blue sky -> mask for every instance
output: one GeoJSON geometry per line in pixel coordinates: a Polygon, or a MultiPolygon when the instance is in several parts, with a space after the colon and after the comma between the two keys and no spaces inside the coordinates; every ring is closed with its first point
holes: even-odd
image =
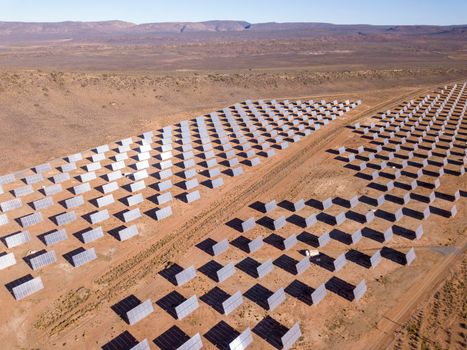
{"type": "Polygon", "coordinates": [[[182,21],[201,21],[217,19],[229,20],[245,20],[252,23],[267,22],[325,22],[341,24],[354,24],[358,23],[379,24],[467,24],[467,0],[320,0],[0,0],[0,21],[31,21],[35,22],[46,21],[54,22],[70,20],[85,21],[93,21],[118,19],[136,23],[182,21]]]}

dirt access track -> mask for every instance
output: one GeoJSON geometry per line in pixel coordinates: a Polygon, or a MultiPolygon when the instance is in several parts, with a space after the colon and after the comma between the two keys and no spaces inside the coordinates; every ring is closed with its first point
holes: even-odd
{"type": "MultiPolygon", "coordinates": [[[[159,272],[173,262],[185,267],[192,265],[198,268],[210,259],[194,246],[208,237],[219,239],[232,237],[232,230],[224,224],[235,217],[248,218],[252,212],[249,205],[256,201],[283,200],[297,200],[301,198],[316,198],[321,200],[333,196],[348,198],[366,193],[365,181],[357,178],[327,151],[345,145],[358,145],[361,141],[346,125],[367,122],[379,112],[395,108],[401,103],[433,92],[438,85],[414,87],[344,94],[340,93],[336,99],[363,99],[362,105],[257,167],[246,171],[242,177],[228,179],[222,189],[202,193],[202,200],[192,205],[174,203],[175,216],[156,224],[148,218],[142,218],[143,235],[134,240],[116,243],[109,238],[95,244],[100,253],[95,263],[73,271],[64,262],[44,273],[48,280],[47,288],[27,300],[16,303],[5,288],[0,293],[2,302],[0,335],[6,348],[81,349],[99,348],[127,329],[138,339],[148,338],[152,348],[156,348],[153,340],[173,325],[174,320],[159,309],[143,322],[130,328],[110,307],[132,294],[143,300],[149,297],[156,301],[174,287],[159,277],[159,272]]],[[[291,298],[274,313],[274,318],[290,328],[296,320],[301,320],[303,337],[294,346],[299,349],[385,348],[391,341],[391,335],[399,324],[403,323],[416,305],[420,302],[444,279],[453,263],[465,253],[466,202],[462,200],[457,203],[458,215],[448,220],[430,216],[422,240],[414,242],[394,238],[390,246],[403,250],[415,245],[417,258],[413,264],[407,267],[385,260],[375,270],[363,270],[356,265],[346,266],[345,275],[353,284],[365,277],[369,291],[359,303],[350,302],[335,295],[328,295],[322,303],[316,306],[309,306],[291,298]],[[439,253],[437,248],[447,246],[460,248],[448,254],[439,253]]],[[[176,323],[188,334],[205,334],[214,323],[224,319],[234,328],[241,331],[268,314],[248,300],[234,316],[224,317],[203,305],[194,316],[176,323]],[[204,320],[210,320],[208,328],[204,320]]],[[[185,297],[209,290],[213,283],[203,276],[183,287],[185,297]]],[[[248,282],[246,277],[236,276],[234,281],[223,287],[231,294],[248,282]]],[[[314,267],[307,273],[314,286],[328,275],[314,267]]],[[[288,276],[281,270],[278,276],[268,281],[272,289],[280,287],[288,276]]],[[[326,249],[327,254],[337,256],[343,248],[333,240],[326,249]]],[[[255,335],[251,349],[273,348],[269,344],[255,335]]],[[[241,260],[239,252],[230,250],[224,261],[241,260]]],[[[466,190],[465,175],[454,180],[454,185],[466,190]]],[[[377,247],[372,241],[363,245],[363,250],[374,251],[377,247]]],[[[275,248],[266,246],[262,255],[275,254],[275,248]]],[[[206,349],[215,348],[209,341],[203,340],[206,349]]],[[[332,101],[336,96],[319,96],[332,101]]]]}

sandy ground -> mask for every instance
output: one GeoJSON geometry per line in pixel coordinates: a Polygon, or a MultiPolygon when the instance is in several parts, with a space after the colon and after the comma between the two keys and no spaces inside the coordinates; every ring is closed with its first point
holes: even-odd
{"type": "MultiPolygon", "coordinates": [[[[371,78],[375,74],[388,74],[387,80],[378,78],[375,82],[353,76],[337,85],[326,81],[315,84],[297,82],[288,75],[272,89],[266,76],[276,81],[280,73],[264,73],[264,78],[241,83],[243,77],[219,75],[236,83],[217,82],[208,75],[190,75],[177,78],[163,77],[159,83],[169,85],[148,95],[155,77],[145,78],[140,75],[131,88],[132,76],[81,75],[77,73],[65,73],[55,78],[51,73],[23,72],[4,73],[1,114],[5,121],[3,131],[5,173],[104,143],[216,109],[247,98],[297,97],[323,95],[328,99],[362,99],[364,104],[258,167],[235,179],[228,179],[220,190],[202,191],[202,200],[195,205],[187,205],[177,201],[173,203],[175,216],[157,224],[146,216],[138,222],[142,236],[124,243],[107,236],[94,245],[100,253],[96,262],[75,270],[63,260],[41,274],[47,283],[45,290],[20,303],[15,303],[5,288],[0,293],[2,302],[0,334],[6,348],[77,349],[101,347],[126,329],[138,339],[148,338],[151,342],[175,324],[191,335],[199,332],[204,335],[219,321],[224,320],[238,331],[251,327],[268,313],[248,299],[231,317],[224,317],[205,304],[186,320],[178,322],[160,308],[138,325],[130,327],[111,309],[112,305],[129,296],[156,301],[175,288],[158,273],[172,262],[185,267],[193,264],[198,268],[212,259],[194,245],[209,237],[217,240],[234,237],[239,234],[225,224],[233,218],[246,218],[259,214],[249,207],[254,201],[291,200],[340,196],[346,198],[365,193],[365,181],[357,178],[327,151],[341,145],[357,144],[361,141],[345,126],[360,121],[366,121],[377,112],[396,107],[399,103],[431,92],[435,86],[429,82],[419,83],[419,72],[403,84],[392,86],[391,73],[368,73],[371,78]],[[12,134],[29,141],[21,144],[21,150],[13,150],[12,134]],[[181,86],[178,92],[171,94],[177,82],[181,86]],[[140,81],[149,81],[142,89],[140,81]],[[25,86],[19,93],[18,86],[25,86]],[[21,103],[11,103],[15,99],[21,103]]],[[[304,336],[295,346],[300,349],[317,349],[368,348],[393,332],[393,325],[383,328],[380,323],[394,310],[410,311],[406,305],[417,284],[422,284],[439,266],[449,265],[454,254],[445,254],[436,247],[461,245],[466,225],[466,200],[460,200],[456,217],[448,220],[432,215],[426,224],[424,238],[416,243],[396,236],[390,246],[404,251],[416,245],[417,259],[409,268],[384,259],[377,269],[367,270],[355,264],[348,264],[337,275],[354,284],[366,278],[369,290],[361,302],[352,303],[330,293],[319,306],[310,306],[290,296],[273,314],[275,319],[289,328],[299,318],[304,336]]],[[[186,297],[204,294],[217,284],[198,271],[199,278],[176,290],[186,297]]],[[[248,289],[256,280],[238,270],[228,282],[219,286],[230,294],[248,289]]],[[[276,267],[276,271],[260,283],[271,290],[289,284],[295,277],[276,267]]],[[[300,279],[315,288],[333,274],[313,265],[300,279]]],[[[221,263],[243,260],[246,254],[232,247],[217,260],[221,263]]],[[[25,264],[1,273],[5,281],[30,272],[25,264]]],[[[346,247],[333,239],[322,251],[335,258],[346,247]]],[[[267,244],[254,259],[276,258],[283,253],[267,244]]],[[[466,189],[465,176],[459,178],[449,177],[443,185],[466,189]]],[[[398,332],[400,341],[393,346],[404,347],[413,326],[398,332]]],[[[452,80],[445,71],[424,78],[437,82],[452,80]]],[[[378,246],[366,239],[358,249],[372,253],[378,246]]],[[[253,349],[272,348],[263,340],[254,335],[253,349]]],[[[306,245],[300,243],[289,254],[298,260],[306,245]]],[[[402,324],[411,313],[402,312],[397,322],[402,324]]],[[[281,235],[297,233],[295,227],[288,227],[281,235]]],[[[269,234],[266,230],[258,228],[251,236],[269,234]]],[[[447,277],[450,269],[442,269],[436,277],[447,277]]],[[[105,224],[112,228],[118,224],[115,218],[105,224]]],[[[49,227],[37,227],[33,234],[46,231],[49,227]]],[[[214,348],[210,342],[204,341],[206,349],[214,348]]],[[[273,215],[284,214],[285,209],[278,209],[273,215]]],[[[64,253],[72,247],[66,245],[60,248],[64,253]]],[[[19,251],[19,256],[27,255],[27,251],[19,251]]],[[[72,232],[83,227],[73,227],[72,232]]],[[[317,231],[327,228],[318,226],[317,231]]]]}

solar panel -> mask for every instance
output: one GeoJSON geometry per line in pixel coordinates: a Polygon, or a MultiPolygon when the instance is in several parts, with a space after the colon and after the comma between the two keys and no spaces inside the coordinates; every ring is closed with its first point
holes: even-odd
{"type": "Polygon", "coordinates": [[[173,174],[171,170],[172,169],[167,169],[163,170],[158,173],[158,177],[161,179],[165,179],[172,176],[173,174]]]}
{"type": "Polygon", "coordinates": [[[176,349],[179,350],[200,350],[203,346],[201,337],[199,333],[197,333],[183,344],[176,349]]]}
{"type": "Polygon", "coordinates": [[[149,176],[146,169],[142,170],[141,170],[134,173],[132,175],[134,181],[138,181],[144,179],[144,178],[148,178],[149,176]]]}
{"type": "Polygon", "coordinates": [[[118,186],[117,182],[113,182],[106,184],[102,185],[102,190],[105,194],[118,190],[119,186],[118,186]]]}
{"type": "Polygon", "coordinates": [[[227,239],[225,239],[217,243],[212,246],[212,249],[214,256],[217,256],[221,254],[226,251],[229,248],[229,244],[227,239]]]}
{"type": "Polygon", "coordinates": [[[43,267],[47,266],[56,262],[57,260],[56,256],[54,251],[49,251],[29,259],[29,262],[33,270],[37,270],[43,267]]]}
{"type": "Polygon", "coordinates": [[[135,192],[143,190],[146,186],[144,180],[140,180],[142,181],[132,182],[134,183],[130,184],[130,190],[131,192],[135,192]]]}
{"type": "Polygon", "coordinates": [[[90,163],[86,165],[85,166],[87,172],[93,172],[97,170],[101,169],[101,166],[99,162],[93,162],[95,163],[90,163]]]}
{"type": "Polygon", "coordinates": [[[173,156],[171,151],[166,151],[159,154],[161,160],[164,161],[172,158],[173,156]]]}
{"type": "Polygon", "coordinates": [[[190,203],[200,199],[200,193],[197,189],[197,191],[190,192],[185,195],[185,196],[187,203],[190,203]]]}
{"type": "Polygon", "coordinates": [[[235,269],[234,263],[230,263],[228,264],[217,271],[216,273],[219,284],[220,283],[224,281],[230,277],[234,274],[236,270],[235,269]]]}
{"type": "Polygon", "coordinates": [[[195,167],[196,164],[194,159],[190,159],[188,160],[184,160],[179,166],[182,168],[186,169],[190,168],[195,167]]]}
{"type": "Polygon", "coordinates": [[[94,241],[104,236],[103,231],[101,227],[96,227],[98,228],[91,229],[81,233],[81,237],[84,243],[89,243],[94,241]]]}
{"type": "Polygon", "coordinates": [[[355,301],[359,301],[363,296],[365,293],[367,289],[365,280],[362,280],[355,288],[353,291],[353,293],[355,301]]]}
{"type": "Polygon", "coordinates": [[[25,177],[24,179],[26,183],[26,184],[30,185],[34,184],[43,180],[43,176],[40,174],[35,174],[25,177]]]}
{"type": "MultiPolygon", "coordinates": [[[[194,178],[190,180],[184,182],[184,186],[186,190],[191,190],[200,185],[197,178],[194,178]]],[[[195,170],[195,174],[196,176],[196,172],[195,170]]]]}
{"type": "Polygon", "coordinates": [[[295,211],[299,211],[305,207],[305,204],[304,199],[301,199],[297,201],[298,202],[293,203],[293,210],[295,211]]]}
{"type": "Polygon", "coordinates": [[[70,179],[70,177],[69,173],[62,173],[55,175],[52,177],[52,181],[56,184],[57,184],[61,183],[70,179]]]}
{"type": "MultiPolygon", "coordinates": [[[[122,169],[126,167],[124,160],[119,160],[115,162],[110,164],[112,171],[117,171],[122,169]]],[[[124,156],[120,156],[119,159],[123,157],[124,156]]],[[[126,154],[125,155],[126,157],[126,154]]]]}
{"type": "Polygon", "coordinates": [[[14,182],[16,180],[14,174],[8,174],[6,175],[0,176],[0,185],[3,185],[8,184],[14,182]]]}
{"type": "Polygon", "coordinates": [[[28,185],[24,186],[13,189],[13,193],[15,197],[20,197],[28,195],[34,192],[32,187],[31,185],[28,185]]]}
{"type": "Polygon", "coordinates": [[[329,233],[330,232],[327,232],[318,237],[318,243],[319,247],[323,247],[327,245],[330,241],[331,239],[329,233]]]}
{"type": "Polygon", "coordinates": [[[338,271],[346,264],[346,260],[345,253],[343,253],[335,259],[333,263],[335,272],[336,271],[338,271]]]}
{"type": "Polygon", "coordinates": [[[96,179],[96,176],[95,172],[89,172],[79,175],[80,179],[80,181],[84,183],[84,182],[88,182],[92,180],[96,179]]]}
{"type": "Polygon", "coordinates": [[[21,300],[28,296],[29,296],[35,293],[44,288],[42,281],[40,277],[36,277],[36,278],[31,279],[17,286],[12,288],[12,292],[16,300],[21,300]]]}
{"type": "Polygon", "coordinates": [[[46,164],[42,164],[35,167],[34,170],[38,173],[47,172],[45,171],[50,171],[52,169],[49,163],[44,163],[46,164]]]}
{"type": "Polygon", "coordinates": [[[410,265],[415,259],[416,257],[414,248],[411,248],[408,252],[405,257],[406,259],[406,265],[410,265]]]}
{"type": "Polygon", "coordinates": [[[0,256],[0,270],[2,270],[8,267],[16,264],[16,260],[14,254],[12,253],[2,253],[0,256]]]}
{"type": "Polygon", "coordinates": [[[281,342],[284,350],[290,349],[293,345],[302,335],[298,321],[285,335],[281,337],[281,342]]]}
{"type": "Polygon", "coordinates": [[[233,176],[235,177],[236,176],[242,175],[244,172],[243,168],[241,167],[238,167],[231,169],[232,175],[233,176]]]}
{"type": "Polygon", "coordinates": [[[20,223],[23,228],[29,227],[36,224],[37,224],[43,221],[42,214],[39,212],[35,212],[37,213],[30,214],[19,218],[20,223]]]}
{"type": "Polygon", "coordinates": [[[267,298],[268,308],[269,306],[269,311],[273,311],[276,308],[283,302],[285,301],[286,297],[284,290],[284,288],[279,288],[278,290],[269,297],[267,298]]]}
{"type": "Polygon", "coordinates": [[[157,187],[160,192],[165,191],[171,188],[172,187],[172,183],[171,180],[168,180],[160,182],[157,185],[157,187]]]}
{"type": "Polygon", "coordinates": [[[139,153],[137,154],[137,158],[139,161],[143,161],[148,160],[152,157],[151,156],[149,152],[142,152],[144,153],[139,153]]]}
{"type": "Polygon", "coordinates": [[[323,283],[311,293],[311,298],[314,306],[318,304],[323,300],[327,293],[327,291],[324,283],[323,283]]]}
{"type": "Polygon", "coordinates": [[[272,259],[269,259],[257,267],[257,270],[258,278],[263,278],[273,270],[273,266],[272,259]]]}
{"type": "Polygon", "coordinates": [[[252,253],[260,249],[263,245],[264,244],[262,235],[257,237],[257,238],[248,243],[248,249],[250,253],[252,253]]]}
{"type": "Polygon", "coordinates": [[[381,256],[381,252],[382,251],[378,250],[370,257],[370,264],[372,268],[376,267],[380,262],[382,258],[381,256]]]}
{"type": "Polygon", "coordinates": [[[210,169],[207,170],[207,176],[211,178],[213,178],[219,176],[221,173],[220,168],[218,167],[210,169]]]}
{"type": "Polygon", "coordinates": [[[159,163],[159,165],[161,169],[165,169],[169,168],[173,166],[172,162],[169,158],[169,160],[166,160],[159,163]]]}
{"type": "Polygon", "coordinates": [[[58,226],[62,226],[70,223],[76,220],[76,213],[73,211],[69,211],[71,212],[68,212],[55,216],[55,220],[56,220],[58,226]]]}
{"type": "Polygon", "coordinates": [[[75,208],[80,206],[84,204],[84,199],[82,195],[78,195],[80,196],[73,197],[66,200],[64,202],[66,208],[69,209],[75,208]]]}
{"type": "Polygon", "coordinates": [[[191,178],[197,175],[196,169],[192,168],[193,169],[189,169],[183,172],[183,177],[187,179],[191,178]]]}
{"type": "Polygon", "coordinates": [[[172,210],[171,206],[168,206],[154,211],[155,215],[157,220],[161,220],[171,216],[172,214],[172,210]]]}
{"type": "Polygon", "coordinates": [[[297,235],[295,234],[293,234],[288,237],[289,238],[284,239],[283,243],[284,245],[284,249],[287,250],[293,247],[297,242],[297,235]]]}
{"type": "Polygon", "coordinates": [[[43,190],[46,196],[51,196],[56,194],[62,191],[62,186],[59,184],[53,184],[55,185],[48,186],[43,188],[43,190]]]}
{"type": "Polygon", "coordinates": [[[243,350],[247,348],[253,341],[253,340],[250,328],[248,328],[243,332],[231,342],[229,344],[229,349],[232,350],[243,350]]]}
{"type": "Polygon", "coordinates": [[[44,235],[43,239],[46,245],[49,246],[65,240],[69,238],[68,237],[65,229],[60,229],[44,235]]]}
{"type": "Polygon", "coordinates": [[[168,192],[161,194],[156,197],[157,202],[159,205],[172,201],[172,196],[171,192],[168,192]]]}
{"type": "Polygon", "coordinates": [[[86,250],[85,250],[72,256],[71,259],[74,267],[79,267],[97,258],[95,251],[95,248],[91,248],[86,250]]]}
{"type": "Polygon", "coordinates": [[[133,225],[126,228],[122,229],[118,232],[118,236],[120,241],[124,241],[129,239],[139,234],[138,229],[136,225],[133,225]]]}
{"type": "Polygon", "coordinates": [[[75,193],[77,195],[82,194],[91,190],[90,184],[88,183],[84,183],[73,187],[73,193],[75,193]]]}
{"type": "Polygon", "coordinates": [[[266,213],[267,213],[275,209],[277,205],[275,200],[273,200],[269,202],[264,204],[264,209],[266,213]]]}
{"type": "Polygon", "coordinates": [[[7,212],[21,207],[22,206],[22,202],[20,198],[13,198],[15,199],[8,200],[0,203],[0,207],[2,211],[3,212],[7,212]]]}
{"type": "Polygon", "coordinates": [[[177,319],[180,320],[184,318],[190,314],[199,307],[199,304],[196,295],[195,295],[180,304],[176,307],[175,306],[175,310],[177,317],[177,319]]]}
{"type": "Polygon", "coordinates": [[[127,318],[130,325],[134,325],[135,324],[146,317],[154,311],[152,303],[150,299],[147,299],[147,300],[143,302],[137,306],[133,308],[126,313],[127,318]]]}
{"type": "Polygon", "coordinates": [[[95,153],[103,153],[109,151],[109,146],[107,145],[103,145],[99,146],[94,149],[95,153]]]}
{"type": "Polygon", "coordinates": [[[70,155],[66,157],[69,163],[72,163],[82,160],[82,155],[79,153],[75,153],[77,154],[70,155]]]}
{"type": "Polygon", "coordinates": [[[110,182],[115,181],[123,177],[121,170],[117,170],[110,173],[106,174],[106,180],[110,182]]]}
{"type": "Polygon", "coordinates": [[[305,271],[310,265],[310,262],[309,257],[304,257],[303,259],[299,261],[296,265],[296,269],[297,275],[299,275],[305,271]]]}
{"type": "Polygon", "coordinates": [[[239,290],[227,299],[222,303],[222,307],[225,315],[229,315],[232,312],[243,303],[243,299],[242,295],[239,290]]]}
{"type": "Polygon", "coordinates": [[[140,192],[139,194],[133,195],[126,198],[126,201],[128,206],[133,206],[142,203],[144,200],[144,198],[142,194],[140,192]]]}
{"type": "Polygon", "coordinates": [[[133,221],[141,217],[142,216],[139,208],[134,208],[136,209],[129,210],[123,213],[123,218],[125,223],[133,221]]]}
{"type": "Polygon", "coordinates": [[[101,208],[103,207],[111,204],[114,203],[114,198],[112,194],[107,195],[103,196],[96,198],[96,203],[99,208],[101,208]]]}
{"type": "Polygon", "coordinates": [[[242,232],[246,232],[251,230],[252,229],[256,226],[256,222],[254,217],[250,217],[252,218],[246,219],[246,220],[242,222],[242,232]]]}
{"type": "Polygon", "coordinates": [[[91,156],[92,162],[98,162],[104,160],[106,158],[104,153],[98,153],[100,154],[96,154],[91,156]]]}
{"type": "Polygon", "coordinates": [[[357,243],[361,240],[362,236],[362,234],[361,230],[357,230],[354,234],[351,235],[352,243],[352,244],[356,244],[357,243]]]}
{"type": "Polygon", "coordinates": [[[188,282],[193,279],[196,275],[196,271],[193,266],[190,266],[190,267],[175,275],[176,283],[177,281],[177,286],[180,286],[188,282]]]}
{"type": "Polygon", "coordinates": [[[95,212],[95,213],[89,215],[89,218],[92,224],[96,224],[103,221],[107,220],[109,218],[109,214],[107,209],[104,210],[95,212]]]}
{"type": "MultiPolygon", "coordinates": [[[[128,159],[128,157],[127,153],[117,153],[119,154],[115,154],[114,157],[115,163],[113,163],[111,164],[112,170],[119,170],[117,169],[112,169],[114,168],[113,164],[119,163],[119,165],[115,165],[115,167],[119,167],[122,166],[122,162],[121,164],[120,162],[128,159]]],[[[123,168],[125,167],[125,163],[123,161],[123,168]]]]}

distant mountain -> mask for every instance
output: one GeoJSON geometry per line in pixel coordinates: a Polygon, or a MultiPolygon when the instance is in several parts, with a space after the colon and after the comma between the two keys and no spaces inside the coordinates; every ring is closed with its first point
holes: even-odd
{"type": "Polygon", "coordinates": [[[324,23],[265,23],[253,24],[243,21],[221,21],[149,23],[136,25],[131,22],[117,21],[85,22],[35,23],[19,22],[0,22],[0,43],[15,43],[64,40],[70,40],[79,42],[86,41],[113,41],[123,38],[140,42],[150,39],[155,36],[166,34],[201,33],[225,33],[250,32],[265,36],[264,33],[295,33],[299,36],[322,36],[326,37],[337,36],[359,35],[403,36],[431,36],[435,35],[454,36],[464,36],[467,32],[467,25],[457,26],[384,26],[362,25],[339,25],[324,23]]]}

